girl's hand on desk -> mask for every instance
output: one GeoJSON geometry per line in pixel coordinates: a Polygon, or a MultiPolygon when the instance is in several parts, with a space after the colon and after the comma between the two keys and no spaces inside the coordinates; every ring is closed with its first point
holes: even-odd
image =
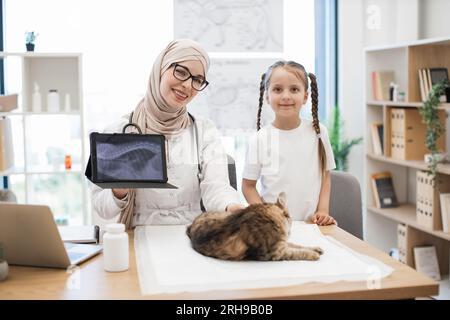
{"type": "Polygon", "coordinates": [[[318,211],[312,216],[311,221],[316,224],[320,226],[325,226],[334,224],[337,225],[336,220],[328,214],[327,213],[318,211]]]}

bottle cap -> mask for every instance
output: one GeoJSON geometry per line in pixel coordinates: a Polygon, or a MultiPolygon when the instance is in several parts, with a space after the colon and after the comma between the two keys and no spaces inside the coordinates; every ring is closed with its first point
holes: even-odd
{"type": "Polygon", "coordinates": [[[124,232],[125,230],[125,225],[120,223],[114,223],[106,225],[106,228],[105,228],[107,232],[115,234],[124,232]]]}

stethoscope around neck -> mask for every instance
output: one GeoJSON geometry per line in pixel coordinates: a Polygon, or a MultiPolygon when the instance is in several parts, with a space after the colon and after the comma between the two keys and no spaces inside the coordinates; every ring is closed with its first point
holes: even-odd
{"type": "MultiPolygon", "coordinates": [[[[203,180],[204,176],[202,172],[201,163],[201,158],[199,146],[199,139],[198,132],[197,123],[193,115],[188,112],[188,114],[193,123],[193,128],[195,139],[195,146],[197,157],[197,165],[198,171],[197,175],[199,183],[203,180]]],[[[141,133],[142,135],[142,129],[137,124],[132,122],[132,119],[134,112],[132,112],[129,118],[129,122],[123,127],[122,132],[122,133],[126,133],[125,132],[128,127],[132,127],[136,128],[140,135],[141,133]]],[[[167,148],[168,150],[168,146],[167,144],[167,148]]]]}

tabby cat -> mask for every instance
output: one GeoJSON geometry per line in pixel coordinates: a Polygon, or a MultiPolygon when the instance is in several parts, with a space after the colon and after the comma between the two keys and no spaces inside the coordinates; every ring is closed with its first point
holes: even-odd
{"type": "Polygon", "coordinates": [[[206,212],[199,215],[187,229],[187,234],[190,238],[193,249],[206,256],[227,260],[259,260],[263,261],[274,260],[318,260],[323,251],[320,247],[305,247],[287,242],[292,222],[285,205],[285,194],[281,192],[275,204],[271,203],[254,204],[232,213],[228,212],[206,212]]]}

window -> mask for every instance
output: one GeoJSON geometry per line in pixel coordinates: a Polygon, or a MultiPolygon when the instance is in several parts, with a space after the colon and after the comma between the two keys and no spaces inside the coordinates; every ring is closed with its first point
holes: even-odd
{"type": "Polygon", "coordinates": [[[337,106],[337,57],[337,0],[317,0],[315,10],[316,20],[315,24],[316,36],[316,76],[323,81],[319,81],[319,117],[321,121],[327,120],[330,109],[337,106]]]}

